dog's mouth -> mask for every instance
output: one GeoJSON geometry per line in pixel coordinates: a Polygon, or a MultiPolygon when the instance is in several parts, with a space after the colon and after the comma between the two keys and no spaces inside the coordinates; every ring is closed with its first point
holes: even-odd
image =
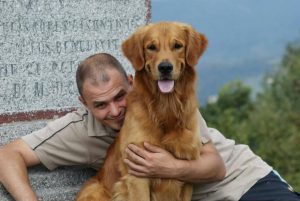
{"type": "Polygon", "coordinates": [[[175,81],[173,80],[158,80],[158,84],[159,90],[163,93],[169,93],[173,91],[175,81]]]}

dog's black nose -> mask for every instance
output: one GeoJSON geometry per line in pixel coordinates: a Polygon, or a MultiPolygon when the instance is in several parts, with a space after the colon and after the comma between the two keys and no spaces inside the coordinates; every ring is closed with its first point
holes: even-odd
{"type": "Polygon", "coordinates": [[[158,66],[158,68],[159,72],[165,75],[170,73],[173,69],[173,65],[171,63],[167,62],[161,62],[158,66]]]}

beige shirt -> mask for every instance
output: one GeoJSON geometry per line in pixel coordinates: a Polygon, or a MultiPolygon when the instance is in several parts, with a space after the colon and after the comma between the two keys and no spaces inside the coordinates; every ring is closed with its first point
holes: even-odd
{"type": "MultiPolygon", "coordinates": [[[[40,160],[48,169],[52,170],[59,166],[82,165],[91,167],[97,169],[101,167],[103,163],[106,154],[106,150],[116,137],[116,132],[109,128],[102,125],[87,111],[83,107],[74,112],[70,113],[63,117],[48,123],[46,127],[23,137],[22,137],[36,153],[40,160]]],[[[200,126],[201,140],[204,144],[211,140],[220,154],[225,163],[227,173],[224,181],[201,185],[194,185],[193,200],[217,201],[238,200],[255,182],[269,173],[272,169],[249,149],[247,145],[236,145],[234,141],[227,139],[220,133],[217,130],[207,127],[205,122],[199,112],[200,122],[200,126]]]]}
{"type": "Polygon", "coordinates": [[[102,166],[106,153],[106,151],[109,146],[114,140],[117,133],[110,128],[102,125],[84,108],[79,108],[77,111],[69,113],[66,115],[47,124],[47,126],[28,135],[22,137],[22,139],[28,143],[30,147],[34,150],[43,165],[45,165],[48,169],[52,170],[60,166],[82,165],[91,167],[97,169],[102,166]]]}
{"type": "Polygon", "coordinates": [[[242,196],[245,193],[260,179],[264,177],[272,171],[272,167],[267,164],[259,157],[253,153],[247,145],[235,144],[235,140],[227,139],[217,130],[212,128],[208,128],[203,118],[201,118],[202,135],[205,133],[211,140],[221,156],[225,164],[226,170],[226,175],[224,180],[203,185],[194,185],[194,191],[192,200],[195,201],[203,200],[208,201],[238,201],[242,196]]]}

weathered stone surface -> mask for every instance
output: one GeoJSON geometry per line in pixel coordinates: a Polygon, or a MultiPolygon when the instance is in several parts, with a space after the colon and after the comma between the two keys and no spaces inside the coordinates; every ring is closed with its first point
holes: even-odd
{"type": "Polygon", "coordinates": [[[0,146],[5,144],[19,137],[23,136],[41,128],[46,125],[47,121],[43,120],[39,120],[41,121],[22,122],[17,122],[9,124],[0,124],[0,146]]]}
{"type": "MultiPolygon", "coordinates": [[[[41,166],[29,169],[29,178],[33,188],[38,196],[39,200],[46,201],[61,201],[59,200],[69,201],[74,200],[80,188],[85,181],[89,178],[95,174],[95,171],[91,169],[79,168],[70,167],[60,168],[56,170],[51,172],[41,166]]],[[[0,195],[1,201],[9,201],[13,200],[3,187],[0,184],[0,195]]]]}
{"type": "Polygon", "coordinates": [[[110,52],[122,61],[129,72],[130,70],[129,65],[122,55],[120,49],[121,42],[138,26],[146,23],[148,10],[147,1],[143,0],[86,0],[82,1],[76,0],[25,0],[21,1],[11,0],[0,1],[0,78],[1,82],[0,95],[0,113],[6,113],[38,110],[67,108],[71,107],[78,106],[77,93],[74,77],[78,62],[90,55],[99,52],[110,52]]]}

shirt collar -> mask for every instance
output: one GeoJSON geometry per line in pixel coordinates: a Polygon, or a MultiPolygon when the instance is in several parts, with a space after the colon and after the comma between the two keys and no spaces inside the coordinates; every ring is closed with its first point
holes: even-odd
{"type": "Polygon", "coordinates": [[[92,137],[96,136],[101,137],[107,136],[116,137],[116,136],[118,132],[114,130],[108,126],[104,125],[101,123],[96,119],[95,118],[90,111],[87,110],[88,114],[87,121],[87,132],[88,136],[92,137]]]}

